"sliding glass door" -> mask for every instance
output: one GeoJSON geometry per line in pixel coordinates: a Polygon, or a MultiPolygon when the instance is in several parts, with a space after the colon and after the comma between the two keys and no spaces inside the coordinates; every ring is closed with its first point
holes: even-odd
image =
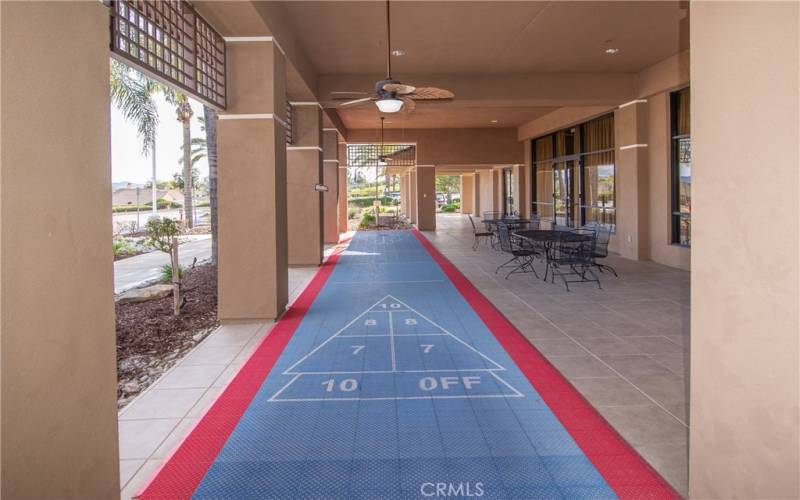
{"type": "Polygon", "coordinates": [[[514,214],[514,201],[513,178],[513,168],[505,168],[503,171],[503,193],[504,215],[509,216],[514,214]]]}

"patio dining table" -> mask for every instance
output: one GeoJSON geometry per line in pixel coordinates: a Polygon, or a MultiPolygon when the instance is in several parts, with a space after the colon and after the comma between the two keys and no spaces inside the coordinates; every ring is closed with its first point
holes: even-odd
{"type": "Polygon", "coordinates": [[[579,242],[589,241],[593,238],[586,234],[575,233],[570,231],[536,229],[534,230],[527,230],[515,231],[514,234],[522,238],[530,241],[547,243],[556,241],[579,242]]]}

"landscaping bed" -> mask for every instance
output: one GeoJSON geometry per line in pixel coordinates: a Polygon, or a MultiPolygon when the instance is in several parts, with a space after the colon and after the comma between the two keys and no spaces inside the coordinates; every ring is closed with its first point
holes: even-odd
{"type": "Polygon", "coordinates": [[[217,296],[216,265],[208,264],[188,270],[184,277],[181,292],[184,304],[180,315],[173,315],[173,299],[171,295],[159,299],[136,303],[116,304],[117,359],[118,373],[118,407],[121,408],[152,383],[218,326],[217,313],[217,296]]]}

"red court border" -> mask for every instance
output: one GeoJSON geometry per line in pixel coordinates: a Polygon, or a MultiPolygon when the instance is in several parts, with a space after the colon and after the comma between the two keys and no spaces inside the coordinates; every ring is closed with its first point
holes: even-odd
{"type": "Polygon", "coordinates": [[[351,238],[347,236],[342,239],[305,288],[263,340],[239,372],[230,382],[205,414],[149,481],[134,498],[145,499],[186,499],[191,497],[217,456],[301,322],[307,312],[332,273],[336,264],[351,238]]]}
{"type": "Polygon", "coordinates": [[[496,338],[595,467],[618,496],[623,499],[675,499],[681,497],[617,432],[597,411],[522,334],[422,233],[415,229],[412,232],[496,338]]]}

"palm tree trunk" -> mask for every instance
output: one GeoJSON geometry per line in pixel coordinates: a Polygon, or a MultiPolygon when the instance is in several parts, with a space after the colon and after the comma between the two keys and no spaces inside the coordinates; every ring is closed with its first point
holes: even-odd
{"type": "Polygon", "coordinates": [[[182,121],[183,129],[183,174],[184,186],[183,190],[184,196],[184,207],[186,226],[193,229],[192,182],[191,142],[190,118],[182,121]]]}
{"type": "Polygon", "coordinates": [[[156,148],[156,140],[154,136],[152,143],[151,153],[152,161],[152,187],[151,191],[152,205],[152,214],[154,217],[157,216],[157,209],[158,211],[157,202],[157,171],[156,148]]]}
{"type": "Polygon", "coordinates": [[[211,236],[212,240],[212,263],[217,264],[218,243],[217,176],[217,155],[216,128],[217,112],[212,107],[204,106],[205,127],[206,135],[206,150],[209,169],[209,185],[211,236]]]}

